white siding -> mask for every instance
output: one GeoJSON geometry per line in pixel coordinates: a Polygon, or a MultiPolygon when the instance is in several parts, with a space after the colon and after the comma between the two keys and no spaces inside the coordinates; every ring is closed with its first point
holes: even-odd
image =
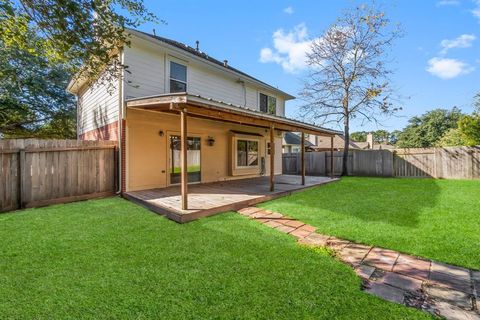
{"type": "Polygon", "coordinates": [[[237,81],[241,79],[245,81],[244,77],[226,74],[220,70],[197,59],[192,58],[182,53],[157,44],[138,39],[132,39],[131,48],[124,49],[124,62],[128,67],[125,77],[124,91],[126,99],[162,94],[169,92],[169,66],[170,60],[187,65],[187,93],[242,106],[259,109],[259,91],[277,98],[277,115],[284,116],[284,99],[272,91],[264,90],[260,87],[248,82],[244,84],[237,81]]]}
{"type": "Polygon", "coordinates": [[[160,51],[156,51],[152,48],[148,46],[135,43],[131,48],[125,48],[124,55],[124,62],[127,67],[125,74],[125,82],[124,87],[126,99],[160,94],[165,92],[165,57],[164,53],[160,51]]]}
{"type": "Polygon", "coordinates": [[[100,128],[106,125],[114,122],[118,120],[119,110],[119,87],[118,82],[113,82],[112,86],[102,85],[95,83],[89,87],[82,90],[78,97],[78,124],[77,133],[82,134],[89,131],[100,128]]]}

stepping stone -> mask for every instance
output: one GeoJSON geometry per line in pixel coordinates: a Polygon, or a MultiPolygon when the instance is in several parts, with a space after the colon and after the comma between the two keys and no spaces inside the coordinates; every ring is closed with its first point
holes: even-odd
{"type": "Polygon", "coordinates": [[[371,283],[369,287],[365,289],[365,293],[366,292],[379,297],[385,300],[401,304],[403,303],[405,294],[403,290],[394,287],[381,283],[371,283]]]}
{"type": "Polygon", "coordinates": [[[267,216],[266,217],[266,218],[271,219],[279,219],[283,217],[283,215],[279,213],[274,213],[276,212],[272,213],[267,216]]]}
{"type": "Polygon", "coordinates": [[[286,220],[284,223],[284,225],[295,228],[298,228],[304,225],[304,223],[300,221],[296,220],[286,220]]]}
{"type": "Polygon", "coordinates": [[[358,276],[366,280],[368,280],[374,272],[375,270],[375,268],[367,265],[359,265],[359,266],[354,269],[354,270],[358,276]]]}
{"type": "Polygon", "coordinates": [[[280,226],[281,226],[283,225],[273,220],[271,220],[265,223],[264,224],[272,228],[276,228],[280,226]]]}
{"type": "Polygon", "coordinates": [[[308,236],[304,238],[299,240],[299,243],[306,245],[314,246],[325,247],[329,238],[329,236],[327,236],[315,233],[313,233],[308,236]]]}
{"type": "Polygon", "coordinates": [[[373,248],[365,258],[363,262],[365,264],[370,265],[383,270],[388,271],[392,271],[394,265],[400,253],[394,251],[378,248],[373,248]]]}
{"type": "Polygon", "coordinates": [[[292,235],[300,239],[308,236],[313,232],[306,231],[299,228],[296,229],[290,233],[292,235]]]}
{"type": "Polygon", "coordinates": [[[422,281],[417,279],[392,272],[387,272],[384,276],[380,281],[382,283],[388,284],[397,288],[414,293],[418,293],[421,292],[422,286],[422,281]]]}
{"type": "Polygon", "coordinates": [[[459,307],[469,310],[473,308],[472,300],[469,294],[462,292],[450,289],[443,287],[429,285],[424,287],[424,290],[428,297],[432,298],[436,300],[438,299],[449,302],[459,307]]]}
{"type": "Polygon", "coordinates": [[[371,247],[353,243],[350,243],[344,248],[338,252],[338,254],[341,260],[354,266],[359,265],[368,253],[370,251],[371,247]]]}
{"type": "Polygon", "coordinates": [[[427,280],[429,276],[430,270],[430,261],[421,259],[414,257],[406,255],[400,254],[393,268],[393,272],[399,273],[422,280],[427,280]]]}
{"type": "Polygon", "coordinates": [[[328,247],[335,251],[339,251],[341,250],[351,243],[350,241],[339,239],[334,237],[330,237],[327,241],[327,247],[328,247]]]}
{"type": "Polygon", "coordinates": [[[442,273],[451,277],[457,278],[460,279],[469,280],[470,278],[470,271],[467,269],[438,262],[432,261],[431,266],[431,272],[434,273],[442,273]]]}
{"type": "Polygon", "coordinates": [[[447,302],[437,301],[434,306],[434,308],[438,314],[447,319],[452,320],[480,320],[480,315],[473,311],[467,311],[452,305],[447,302]]]}
{"type": "Polygon", "coordinates": [[[265,218],[269,215],[271,214],[263,210],[261,210],[253,213],[248,217],[255,219],[260,218],[265,218]]]}
{"type": "Polygon", "coordinates": [[[472,271],[472,275],[471,275],[474,286],[474,295],[476,296],[477,302],[477,307],[480,311],[480,271],[472,271]]]}
{"type": "Polygon", "coordinates": [[[306,225],[301,226],[299,229],[311,232],[311,233],[316,231],[316,228],[312,226],[308,225],[304,224],[306,225]]]}
{"type": "Polygon", "coordinates": [[[467,277],[463,276],[455,276],[452,274],[448,274],[440,272],[436,272],[432,271],[430,275],[429,283],[440,286],[443,286],[452,289],[464,292],[469,294],[473,294],[473,290],[469,274],[467,277]]]}
{"type": "Polygon", "coordinates": [[[283,225],[280,226],[275,229],[285,233],[289,233],[295,230],[295,228],[283,225]]]}
{"type": "Polygon", "coordinates": [[[258,219],[254,219],[257,221],[263,224],[264,224],[270,221],[270,219],[264,218],[256,218],[258,219]]]}
{"type": "Polygon", "coordinates": [[[255,207],[245,207],[247,208],[243,208],[237,211],[243,215],[248,216],[258,211],[262,210],[262,209],[255,207]]]}

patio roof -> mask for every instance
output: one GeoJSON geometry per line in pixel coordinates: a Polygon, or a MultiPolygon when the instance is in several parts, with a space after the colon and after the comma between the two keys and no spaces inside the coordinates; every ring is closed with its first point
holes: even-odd
{"type": "Polygon", "coordinates": [[[271,128],[273,125],[276,130],[285,131],[302,132],[317,135],[329,136],[330,137],[340,133],[338,131],[320,127],[314,125],[280,116],[268,114],[248,107],[240,106],[196,95],[185,93],[171,93],[159,95],[129,99],[126,103],[127,108],[149,110],[154,111],[176,113],[182,111],[186,111],[189,116],[227,122],[236,123],[265,128],[271,128]]]}

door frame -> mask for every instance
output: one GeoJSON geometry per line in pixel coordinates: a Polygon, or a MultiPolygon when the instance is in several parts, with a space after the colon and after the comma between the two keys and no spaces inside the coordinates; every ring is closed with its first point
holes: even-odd
{"type": "MultiPolygon", "coordinates": [[[[166,183],[167,181],[167,186],[179,186],[181,183],[171,183],[171,174],[170,170],[172,162],[171,153],[170,142],[172,136],[181,136],[181,133],[178,131],[167,131],[166,138],[167,138],[166,149],[166,162],[167,166],[166,170],[167,176],[166,183]]],[[[198,184],[202,183],[203,179],[202,169],[203,165],[203,150],[202,135],[195,133],[187,133],[187,137],[198,138],[200,139],[200,181],[188,182],[188,184],[198,184]]]]}

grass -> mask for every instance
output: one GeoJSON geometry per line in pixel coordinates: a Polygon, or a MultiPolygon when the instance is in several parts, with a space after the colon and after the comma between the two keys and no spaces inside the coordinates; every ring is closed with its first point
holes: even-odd
{"type": "Polygon", "coordinates": [[[341,181],[311,189],[266,203],[261,206],[296,218],[317,227],[318,232],[371,245],[375,245],[457,265],[480,269],[480,180],[466,180],[399,179],[345,177],[341,181]]]}
{"type": "Polygon", "coordinates": [[[119,198],[109,198],[0,215],[0,309],[4,319],[94,319],[137,318],[174,319],[237,318],[290,319],[298,318],[321,319],[421,319],[430,317],[416,310],[384,301],[360,291],[360,281],[350,268],[331,257],[328,253],[299,246],[293,238],[234,213],[228,213],[182,225],[175,223],[119,198]]]}

